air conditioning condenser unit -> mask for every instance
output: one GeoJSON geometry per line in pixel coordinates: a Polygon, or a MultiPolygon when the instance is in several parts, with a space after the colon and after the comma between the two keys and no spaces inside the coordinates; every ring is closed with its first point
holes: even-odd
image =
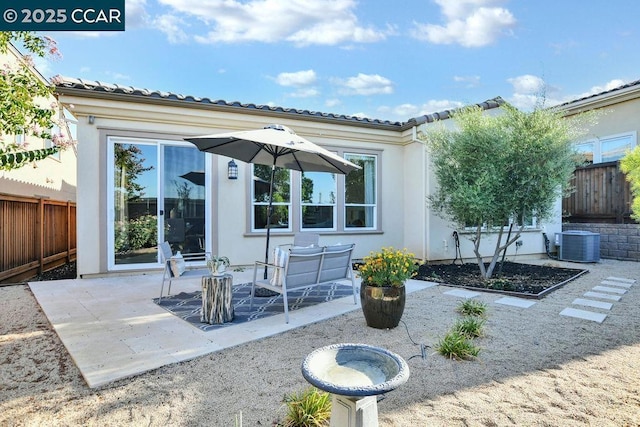
{"type": "Polygon", "coordinates": [[[598,262],[600,259],[600,234],[587,231],[574,230],[572,231],[566,231],[559,234],[559,259],[564,261],[583,262],[598,262]]]}

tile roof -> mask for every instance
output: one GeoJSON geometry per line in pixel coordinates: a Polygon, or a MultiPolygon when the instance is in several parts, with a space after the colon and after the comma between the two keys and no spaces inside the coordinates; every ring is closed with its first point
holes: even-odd
{"type": "MultiPolygon", "coordinates": [[[[101,93],[139,97],[205,105],[217,106],[233,108],[240,108],[248,110],[287,114],[334,121],[346,121],[352,124],[357,124],[374,127],[383,127],[398,130],[404,130],[420,124],[433,122],[439,120],[447,120],[455,110],[448,110],[412,118],[404,122],[383,120],[339,114],[327,113],[305,110],[247,103],[243,103],[236,101],[230,102],[222,100],[215,100],[205,97],[198,97],[173,93],[108,83],[90,80],[56,76],[52,79],[56,87],[56,91],[63,93],[65,89],[88,91],[99,94],[101,93]]],[[[497,97],[490,100],[476,104],[486,110],[498,107],[504,103],[503,98],[497,97]]]]}
{"type": "Polygon", "coordinates": [[[573,100],[557,105],[556,109],[557,108],[561,108],[568,107],[574,104],[606,95],[612,95],[620,91],[633,88],[637,85],[640,90],[640,80],[636,80],[609,90],[604,91],[573,100]]]}

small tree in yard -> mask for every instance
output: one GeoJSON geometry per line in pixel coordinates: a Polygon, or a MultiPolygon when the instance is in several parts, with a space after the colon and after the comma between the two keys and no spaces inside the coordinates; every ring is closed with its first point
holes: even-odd
{"type": "Polygon", "coordinates": [[[627,153],[624,158],[620,161],[620,168],[626,175],[626,179],[630,182],[633,199],[631,208],[632,210],[632,217],[635,221],[640,222],[640,145],[631,151],[627,153]]]}
{"type": "Polygon", "coordinates": [[[553,215],[555,201],[566,191],[578,158],[571,144],[576,136],[577,126],[557,112],[546,109],[537,109],[530,113],[522,112],[509,105],[502,105],[503,115],[493,117],[484,114],[480,107],[471,107],[463,109],[453,114],[453,118],[458,126],[458,130],[448,130],[441,126],[429,132],[423,138],[430,150],[438,187],[437,191],[428,198],[432,207],[444,217],[462,226],[474,227],[474,252],[483,278],[491,278],[501,253],[518,240],[524,228],[525,220],[533,215],[540,221],[553,215]],[[490,263],[486,267],[481,252],[482,229],[498,233],[490,263]],[[506,237],[505,229],[511,223],[517,224],[511,237],[506,237]]]}

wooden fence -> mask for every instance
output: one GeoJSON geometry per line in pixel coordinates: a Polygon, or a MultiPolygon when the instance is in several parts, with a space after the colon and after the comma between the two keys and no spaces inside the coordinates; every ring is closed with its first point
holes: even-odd
{"type": "Polygon", "coordinates": [[[585,166],[576,170],[572,181],[575,191],[562,201],[563,221],[571,223],[602,223],[621,224],[634,222],[630,217],[631,211],[630,207],[632,199],[629,183],[625,180],[625,175],[620,171],[618,161],[585,166]]]}
{"type": "Polygon", "coordinates": [[[76,259],[76,203],[56,201],[40,198],[33,198],[9,195],[0,193],[0,283],[17,282],[72,261],[76,259]]]}

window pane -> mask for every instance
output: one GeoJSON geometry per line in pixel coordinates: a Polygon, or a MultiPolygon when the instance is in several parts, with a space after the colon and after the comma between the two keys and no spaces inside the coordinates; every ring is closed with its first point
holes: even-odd
{"type": "MultiPolygon", "coordinates": [[[[289,206],[285,205],[274,205],[271,218],[271,229],[289,229],[289,206]]],[[[268,205],[254,205],[254,229],[266,229],[268,205]]]]}
{"type": "Polygon", "coordinates": [[[372,204],[376,203],[375,197],[376,195],[376,169],[376,160],[375,156],[359,155],[347,154],[344,158],[362,167],[361,169],[350,172],[346,177],[345,190],[345,195],[346,203],[351,204],[372,204]]]}
{"type": "Polygon", "coordinates": [[[346,206],[346,227],[349,228],[362,227],[366,227],[370,228],[375,226],[374,207],[370,206],[346,206]]]}
{"type": "Polygon", "coordinates": [[[158,194],[157,175],[157,166],[158,162],[157,147],[153,145],[115,143],[113,163],[114,171],[113,195],[114,205],[113,219],[114,241],[114,258],[117,265],[155,262],[157,253],[156,247],[158,242],[157,211],[158,194]]]}
{"type": "MultiPolygon", "coordinates": [[[[274,179],[272,202],[273,206],[270,224],[272,229],[289,229],[290,207],[290,170],[282,168],[276,168],[274,179]]],[[[269,201],[269,191],[271,176],[271,167],[264,165],[253,165],[253,230],[264,230],[267,226],[267,213],[269,201]]]]}
{"type": "Polygon", "coordinates": [[[301,174],[301,196],[302,228],[313,228],[334,229],[336,225],[335,220],[336,191],[336,174],[321,172],[307,172],[301,174]]]}
{"type": "Polygon", "coordinates": [[[631,150],[631,136],[625,136],[623,137],[611,139],[603,140],[602,139],[601,144],[602,162],[606,162],[618,160],[622,158],[625,154],[627,150],[631,150]]]}
{"type": "MultiPolygon", "coordinates": [[[[56,135],[60,135],[60,128],[56,125],[54,125],[50,131],[52,138],[56,135]]],[[[51,148],[55,145],[54,144],[52,139],[45,139],[44,142],[44,147],[47,148],[51,148]]],[[[60,161],[60,151],[59,151],[49,157],[54,158],[60,161]]]]}
{"type": "Polygon", "coordinates": [[[344,158],[362,167],[360,170],[353,171],[348,174],[345,179],[345,228],[351,228],[361,227],[374,228],[377,226],[375,217],[376,207],[376,191],[377,157],[372,155],[368,155],[346,154],[344,158]]]}
{"type": "Polygon", "coordinates": [[[206,178],[204,170],[205,166],[205,154],[194,147],[163,145],[164,156],[163,179],[164,198],[163,209],[165,213],[165,238],[170,244],[174,252],[179,250],[183,253],[195,253],[204,252],[206,247],[205,218],[205,192],[206,178]]]}
{"type": "MultiPolygon", "coordinates": [[[[267,202],[268,204],[269,185],[271,178],[271,167],[264,165],[253,165],[254,175],[254,202],[267,202]]],[[[273,189],[273,202],[290,202],[290,172],[288,169],[276,168],[273,189]]]]}
{"type": "Polygon", "coordinates": [[[594,162],[594,144],[592,141],[591,143],[587,143],[579,144],[576,147],[576,151],[582,155],[583,157],[583,161],[588,164],[593,164],[594,162]]]}
{"type": "Polygon", "coordinates": [[[307,205],[302,207],[302,228],[334,228],[334,206],[307,205]]]}

